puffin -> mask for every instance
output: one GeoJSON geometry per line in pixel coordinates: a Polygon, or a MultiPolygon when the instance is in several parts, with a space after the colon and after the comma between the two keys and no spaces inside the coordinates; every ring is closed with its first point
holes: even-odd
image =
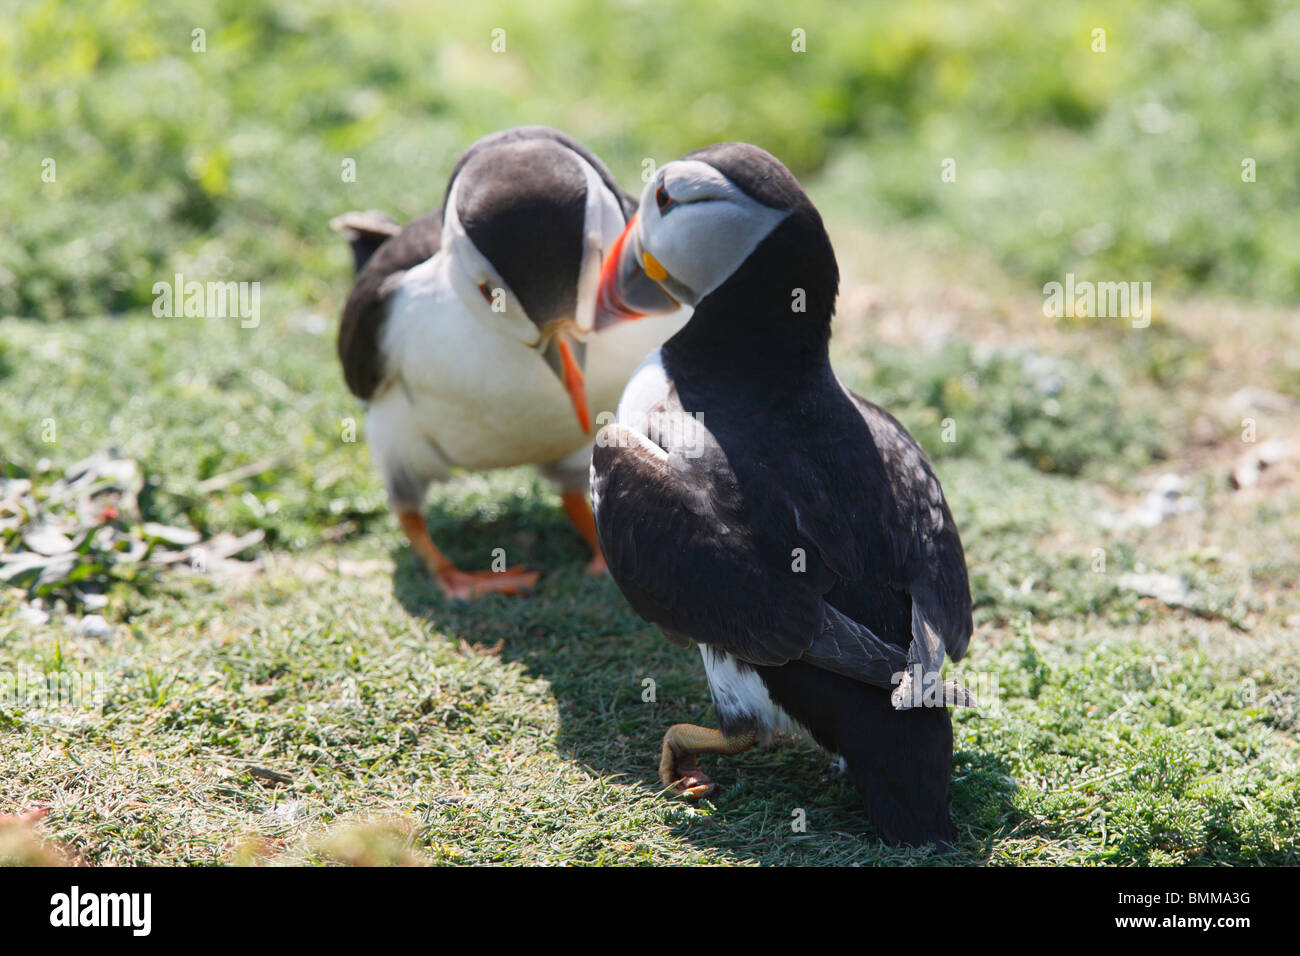
{"type": "Polygon", "coordinates": [[[595,331],[597,287],[604,260],[636,206],[633,198],[621,190],[604,163],[580,142],[555,129],[533,125],[494,133],[475,142],[455,163],[440,207],[403,227],[379,211],[346,213],[330,223],[350,242],[357,277],[343,309],[336,346],[347,386],[365,405],[366,436],[403,534],[447,598],[468,600],[492,593],[511,595],[529,592],[539,575],[518,565],[478,571],[459,569],[433,542],[421,509],[430,483],[446,480],[454,469],[488,469],[534,464],[559,488],[565,513],[591,549],[588,573],[605,573],[587,494],[593,414],[610,421],[623,386],[642,358],[683,324],[688,313],[662,314],[644,323],[602,323],[603,331],[595,331]]]}
{"type": "Polygon", "coordinates": [[[719,729],[677,723],[666,730],[660,751],[659,780],[673,793],[699,798],[716,789],[696,758],[802,739],[821,745],[850,774],[875,829],[886,843],[951,848],[956,834],[947,803],[954,743],[948,706],[974,706],[975,700],[960,683],[939,677],[944,655],[959,661],[972,633],[972,606],[962,542],[937,477],[919,445],[890,413],[846,388],[833,370],[827,352],[839,279],[836,257],[819,213],[790,171],[770,153],[746,143],[720,143],[660,167],[601,272],[600,323],[629,324],[688,305],[693,311],[685,325],[641,363],[621,397],[615,421],[599,430],[593,452],[590,478],[597,533],[612,577],[632,608],[673,642],[701,653],[719,729]]]}

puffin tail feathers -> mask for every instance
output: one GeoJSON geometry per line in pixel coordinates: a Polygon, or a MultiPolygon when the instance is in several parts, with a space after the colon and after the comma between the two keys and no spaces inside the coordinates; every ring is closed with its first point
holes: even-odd
{"type": "Polygon", "coordinates": [[[356,211],[347,212],[330,220],[330,227],[340,233],[349,243],[354,257],[355,271],[358,274],[382,244],[400,232],[401,228],[397,221],[382,211],[372,210],[364,212],[356,211]]]}

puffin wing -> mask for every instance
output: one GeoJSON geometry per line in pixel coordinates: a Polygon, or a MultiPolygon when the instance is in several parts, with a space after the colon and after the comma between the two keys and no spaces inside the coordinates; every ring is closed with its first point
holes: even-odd
{"type": "MultiPolygon", "coordinates": [[[[945,652],[958,659],[970,637],[970,599],[960,542],[939,485],[919,447],[896,420],[872,404],[853,396],[885,463],[888,492],[879,507],[840,507],[813,467],[797,470],[798,502],[777,488],[750,487],[746,511],[727,456],[712,442],[694,459],[664,448],[636,429],[614,424],[601,431],[593,451],[592,488],[598,535],[612,575],[635,610],[677,643],[708,643],[752,664],[774,666],[797,660],[876,686],[905,690],[900,708],[912,698],[907,665],[920,663],[925,674],[939,671],[945,652]],[[888,554],[869,556],[874,567],[886,566],[888,586],[907,593],[911,606],[911,643],[883,637],[836,605],[834,593],[862,585],[865,541],[883,541],[888,554]],[[774,542],[794,543],[806,550],[807,568],[790,574],[788,549],[778,553],[774,542]],[[883,521],[883,534],[855,534],[854,521],[883,521]]],[[[958,703],[971,702],[965,690],[954,684],[951,699],[958,703]]],[[[675,396],[665,396],[652,411],[672,410],[675,396]]]]}
{"type": "MultiPolygon", "coordinates": [[[[940,671],[945,653],[956,662],[964,655],[973,629],[970,591],[964,554],[957,529],[933,469],[919,446],[896,419],[877,405],[849,392],[881,453],[893,506],[882,511],[883,530],[891,552],[891,559],[897,582],[911,596],[911,636],[903,678],[892,695],[895,706],[903,710],[909,701],[919,699],[913,682],[916,674],[928,675],[940,671]]],[[[943,687],[952,702],[965,706],[974,704],[974,698],[959,684],[945,680],[943,687]]]]}
{"type": "MultiPolygon", "coordinates": [[[[365,261],[344,307],[337,345],[347,384],[354,394],[364,400],[370,399],[385,378],[379,343],[391,296],[396,287],[393,278],[430,258],[439,251],[442,227],[442,213],[440,209],[416,219],[378,246],[365,261]]],[[[356,222],[350,216],[339,219],[339,228],[356,230],[356,222]]]]}
{"type": "Polygon", "coordinates": [[[913,603],[913,638],[946,652],[955,662],[964,655],[972,632],[971,600],[965,558],[958,531],[935,473],[920,447],[896,419],[880,407],[850,392],[886,463],[886,475],[894,505],[883,517],[895,568],[913,603]]]}
{"type": "MultiPolygon", "coordinates": [[[[880,638],[867,627],[828,604],[823,595],[835,580],[803,526],[795,540],[808,547],[810,561],[804,573],[771,571],[744,526],[735,520],[726,504],[728,495],[714,484],[703,485],[684,458],[668,452],[635,429],[613,424],[600,432],[593,452],[592,489],[598,535],[612,575],[632,607],[681,647],[693,640],[714,646],[752,664],[776,666],[796,659],[888,690],[907,663],[903,649],[880,638]]],[[[706,473],[718,475],[716,463],[706,473]]]]}
{"type": "Polygon", "coordinates": [[[601,429],[592,454],[592,491],[597,530],[610,573],[633,608],[679,644],[685,637],[713,645],[755,665],[779,665],[801,657],[822,623],[822,596],[795,581],[802,575],[773,573],[733,506],[735,492],[730,473],[714,446],[697,458],[687,458],[678,451],[669,452],[637,430],[619,423],[601,429]]]}
{"type": "Polygon", "coordinates": [[[899,647],[882,639],[867,627],[823,601],[822,606],[822,626],[801,658],[807,662],[850,678],[887,689],[894,686],[896,676],[905,670],[906,656],[899,647]]]}

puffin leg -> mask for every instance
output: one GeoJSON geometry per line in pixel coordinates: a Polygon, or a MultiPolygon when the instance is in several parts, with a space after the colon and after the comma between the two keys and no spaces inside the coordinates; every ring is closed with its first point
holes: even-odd
{"type": "Polygon", "coordinates": [[[561,494],[564,510],[569,519],[591,550],[592,558],[586,568],[586,572],[593,576],[605,575],[608,571],[599,542],[593,513],[585,493],[565,491],[561,494]]]}
{"type": "Polygon", "coordinates": [[[673,788],[673,793],[694,799],[710,794],[718,788],[697,766],[697,754],[735,755],[755,746],[756,736],[751,732],[728,737],[718,730],[687,724],[677,724],[670,727],[663,739],[659,769],[659,777],[664,786],[673,788]]]}
{"type": "Polygon", "coordinates": [[[513,568],[502,571],[465,572],[458,569],[436,546],[429,535],[426,521],[420,511],[405,509],[398,511],[399,523],[410,544],[449,599],[469,600],[491,593],[519,595],[534,587],[540,577],[538,573],[513,568]]]}

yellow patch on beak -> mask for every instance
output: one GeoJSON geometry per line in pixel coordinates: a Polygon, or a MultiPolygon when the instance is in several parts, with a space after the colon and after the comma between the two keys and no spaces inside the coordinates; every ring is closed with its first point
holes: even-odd
{"type": "Polygon", "coordinates": [[[651,279],[655,281],[660,281],[666,278],[668,274],[665,268],[647,251],[643,253],[643,262],[646,275],[651,279]]]}

